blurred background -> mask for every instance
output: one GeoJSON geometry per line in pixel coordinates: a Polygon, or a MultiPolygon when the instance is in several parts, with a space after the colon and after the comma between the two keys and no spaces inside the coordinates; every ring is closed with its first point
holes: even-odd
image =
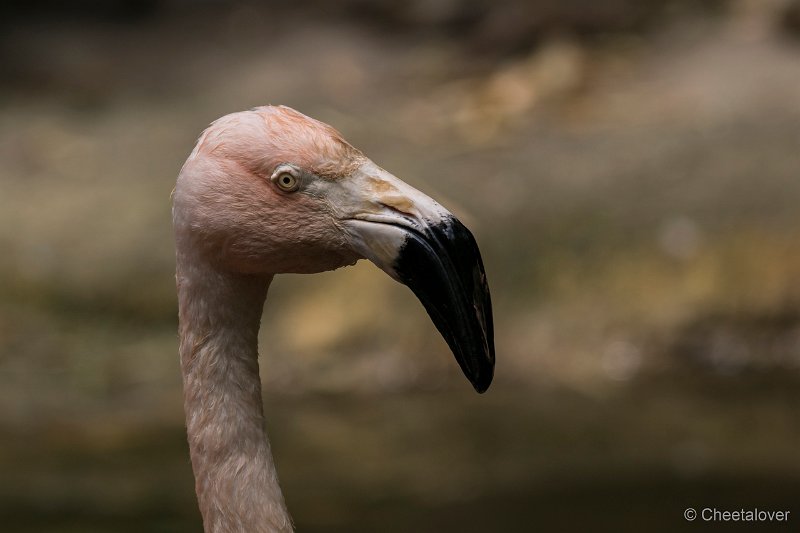
{"type": "Polygon", "coordinates": [[[279,276],[270,289],[261,332],[261,363],[269,431],[290,510],[302,532],[674,531],[703,529],[682,519],[684,508],[792,510],[788,524],[714,524],[715,531],[797,530],[800,518],[800,239],[800,3],[796,0],[508,0],[373,0],[254,2],[167,0],[10,3],[0,20],[0,521],[4,532],[200,531],[183,423],[169,194],[179,169],[204,126],[222,114],[268,103],[286,104],[333,125],[377,163],[443,202],[472,228],[482,248],[495,306],[497,377],[487,395],[475,395],[414,295],[369,264],[315,276],[279,276]]]}

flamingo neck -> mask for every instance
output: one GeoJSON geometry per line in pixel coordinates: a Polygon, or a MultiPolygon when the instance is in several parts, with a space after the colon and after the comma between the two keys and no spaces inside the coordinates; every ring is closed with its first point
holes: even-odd
{"type": "Polygon", "coordinates": [[[196,491],[206,533],[283,533],[292,531],[292,524],[284,502],[265,429],[258,361],[257,338],[263,306],[271,277],[239,275],[221,272],[179,253],[177,275],[179,306],[180,355],[184,389],[184,402],[188,439],[196,485],[196,491]]]}

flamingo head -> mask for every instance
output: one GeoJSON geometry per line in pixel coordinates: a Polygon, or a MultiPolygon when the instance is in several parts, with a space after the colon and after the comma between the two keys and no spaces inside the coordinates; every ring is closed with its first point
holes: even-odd
{"type": "Polygon", "coordinates": [[[461,368],[478,392],[485,392],[492,380],[495,359],[490,295],[479,249],[470,231],[444,207],[373,163],[330,126],[285,106],[268,106],[229,115],[214,122],[202,135],[180,173],[173,197],[173,215],[177,242],[219,269],[247,274],[314,273],[354,264],[359,259],[369,259],[393,278],[409,287],[417,296],[453,352],[461,368]]]}

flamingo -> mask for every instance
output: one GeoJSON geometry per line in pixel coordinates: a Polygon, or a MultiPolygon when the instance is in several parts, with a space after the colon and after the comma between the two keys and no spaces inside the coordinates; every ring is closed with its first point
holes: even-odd
{"type": "Polygon", "coordinates": [[[180,354],[187,434],[198,502],[206,533],[293,532],[293,525],[282,495],[265,428],[259,371],[257,338],[263,306],[272,277],[280,273],[312,273],[336,269],[366,258],[413,291],[448,344],[462,370],[479,394],[491,385],[495,360],[490,295],[478,246],[469,230],[441,205],[373,163],[330,126],[284,106],[265,106],[224,116],[211,124],[201,135],[178,176],[173,195],[173,222],[176,246],[176,280],[179,303],[180,354]]]}

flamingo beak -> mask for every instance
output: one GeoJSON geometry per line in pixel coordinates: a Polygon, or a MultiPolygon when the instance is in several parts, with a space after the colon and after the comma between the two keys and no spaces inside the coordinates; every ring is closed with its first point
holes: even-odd
{"type": "Polygon", "coordinates": [[[472,234],[457,218],[433,200],[370,162],[361,169],[360,191],[368,197],[361,211],[344,221],[356,252],[374,263],[392,277],[410,288],[424,306],[434,324],[449,346],[463,372],[478,393],[487,391],[493,377],[495,358],[491,299],[480,251],[472,234]]]}

